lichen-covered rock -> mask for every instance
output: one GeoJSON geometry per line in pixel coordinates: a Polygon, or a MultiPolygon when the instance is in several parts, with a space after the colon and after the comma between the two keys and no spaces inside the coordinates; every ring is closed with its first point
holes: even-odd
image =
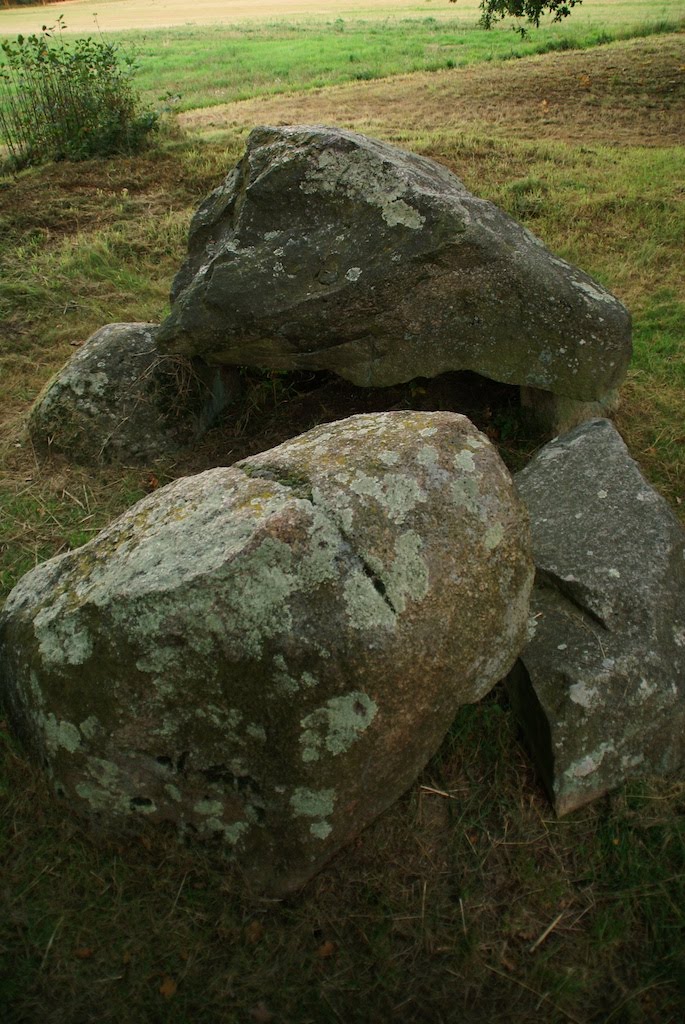
{"type": "Polygon", "coordinates": [[[255,128],[242,161],[198,209],[191,227],[188,258],[174,281],[172,313],[162,326],[159,344],[168,351],[204,356],[220,362],[292,369],[329,369],[360,386],[385,386],[455,370],[471,370],[495,380],[547,391],[581,403],[602,399],[622,382],[631,354],[629,314],[619,301],[582,271],[553,256],[537,238],[492,204],[474,197],[454,175],[439,164],[351,132],[328,127],[255,128]]]}
{"type": "Polygon", "coordinates": [[[57,375],[50,381],[36,401],[29,417],[28,430],[38,452],[61,452],[75,462],[136,462],[152,459],[178,450],[202,434],[228,400],[225,376],[196,360],[161,353],[155,344],[159,326],[146,323],[115,323],[101,328],[86,341],[57,375]]]}
{"type": "Polygon", "coordinates": [[[465,418],[450,413],[397,413],[358,416],[311,432],[236,465],[176,481],[143,500],[87,545],[35,568],[13,591],[0,618],[0,677],[13,722],[32,752],[46,763],[59,791],[81,812],[135,827],[139,815],[222,840],[258,884],[278,893],[296,888],[406,789],[442,740],[458,706],[479,699],[508,671],[524,642],[532,577],[527,520],[507,471],[490,443],[465,418]]]}
{"type": "Polygon", "coordinates": [[[646,483],[617,431],[608,420],[595,420],[548,444],[516,478],[517,487],[530,513],[536,576],[532,605],[537,629],[509,679],[509,691],[558,814],[564,814],[607,792],[630,776],[671,771],[685,758],[685,533],[663,498],[646,483]]]}

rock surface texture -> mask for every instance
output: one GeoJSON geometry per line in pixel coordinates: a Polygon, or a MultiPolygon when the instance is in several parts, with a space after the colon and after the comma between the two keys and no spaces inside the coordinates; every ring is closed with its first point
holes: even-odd
{"type": "Polygon", "coordinates": [[[391,413],[356,417],[320,428],[239,464],[177,481],[144,499],[87,545],[30,571],[11,594],[0,619],[0,675],[13,722],[36,757],[46,763],[58,791],[85,815],[135,828],[140,819],[172,822],[182,831],[220,838],[258,886],[279,894],[295,889],[404,791],[439,745],[459,705],[478,700],[510,669],[525,640],[532,573],[527,518],[508,474],[491,444],[463,417],[448,413],[391,413]]]}
{"type": "Polygon", "coordinates": [[[360,386],[384,386],[454,370],[472,370],[492,379],[544,391],[579,403],[602,401],[623,379],[631,354],[629,314],[617,299],[583,272],[551,254],[540,241],[494,205],[474,197],[452,173],[432,161],[351,132],[332,128],[298,126],[254,129],[241,162],[199,208],[191,225],[188,259],[174,281],[172,310],[159,335],[163,349],[227,363],[298,369],[329,369],[360,386]]]}
{"type": "Polygon", "coordinates": [[[595,420],[548,444],[516,478],[517,488],[530,513],[536,576],[532,606],[537,628],[509,680],[510,694],[558,813],[563,814],[603,794],[632,775],[668,771],[681,764],[685,755],[685,533],[662,497],[646,483],[616,429],[606,420],[595,420]]]}
{"type": "Polygon", "coordinates": [[[50,381],[34,405],[29,420],[29,433],[37,450],[65,453],[74,462],[137,462],[175,451],[197,438],[227,401],[226,388],[220,373],[187,358],[159,353],[156,344],[158,325],[143,323],[115,323],[101,328],[87,340],[60,372],[50,381]]]}

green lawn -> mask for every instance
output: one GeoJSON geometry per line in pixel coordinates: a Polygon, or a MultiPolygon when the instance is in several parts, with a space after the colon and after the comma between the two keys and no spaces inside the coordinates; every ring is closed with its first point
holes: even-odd
{"type": "Polygon", "coordinates": [[[136,81],[150,104],[170,104],[174,110],[187,110],[266,94],[285,93],[358,80],[367,80],[424,70],[431,71],[464,66],[483,61],[512,59],[538,53],[584,47],[685,25],[685,10],[677,5],[660,5],[653,14],[643,4],[629,5],[636,12],[607,25],[593,19],[543,27],[523,40],[506,25],[488,33],[463,19],[426,18],[373,20],[357,18],[219,27],[209,33],[201,27],[115,34],[124,47],[139,55],[140,67],[136,81]]]}

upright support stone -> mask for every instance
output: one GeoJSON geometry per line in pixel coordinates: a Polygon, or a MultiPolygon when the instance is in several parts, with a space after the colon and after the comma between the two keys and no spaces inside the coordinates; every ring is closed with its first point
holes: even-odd
{"type": "Polygon", "coordinates": [[[210,366],[203,360],[161,353],[157,346],[158,325],[146,323],[114,323],[98,329],[75,353],[71,359],[47,384],[33,406],[28,423],[29,433],[35,448],[40,454],[61,453],[74,462],[87,464],[100,462],[133,463],[152,460],[176,452],[200,437],[239,392],[239,375],[235,368],[210,366]]]}
{"type": "Polygon", "coordinates": [[[531,607],[535,631],[507,682],[510,696],[558,814],[564,814],[591,801],[635,774],[668,773],[685,760],[685,532],[662,497],[646,483],[617,431],[608,420],[594,420],[549,443],[515,479],[519,493],[530,512],[536,575],[531,607]]]}
{"type": "Polygon", "coordinates": [[[536,428],[542,435],[550,438],[569,431],[587,421],[608,416],[618,408],[619,399],[617,390],[609,391],[603,399],[591,402],[584,402],[554,394],[553,392],[526,386],[521,386],[520,391],[521,407],[526,411],[536,428]]]}

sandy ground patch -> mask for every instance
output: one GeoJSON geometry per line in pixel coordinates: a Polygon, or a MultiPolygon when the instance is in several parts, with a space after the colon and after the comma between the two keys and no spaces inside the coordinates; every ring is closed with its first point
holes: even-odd
{"type": "Polygon", "coordinates": [[[456,130],[486,124],[489,132],[526,139],[561,139],[573,142],[593,141],[619,145],[676,145],[685,143],[685,35],[657,36],[613,44],[586,51],[573,51],[433,73],[422,73],[274,97],[266,97],[187,112],[179,117],[184,128],[207,133],[237,125],[308,123],[330,123],[371,133],[378,127],[386,134],[398,130],[456,130]]]}
{"type": "Polygon", "coordinates": [[[231,24],[241,21],[285,20],[304,17],[326,20],[338,18],[367,16],[373,18],[412,16],[442,18],[459,18],[473,25],[478,19],[478,0],[459,0],[458,8],[444,0],[200,0],[190,3],[179,0],[147,0],[144,4],[131,0],[77,0],[29,8],[0,10],[0,35],[36,32],[47,22],[52,25],[59,15],[63,16],[68,30],[72,32],[92,32],[94,28],[94,12],[97,12],[97,23],[102,31],[196,25],[231,24]]]}

